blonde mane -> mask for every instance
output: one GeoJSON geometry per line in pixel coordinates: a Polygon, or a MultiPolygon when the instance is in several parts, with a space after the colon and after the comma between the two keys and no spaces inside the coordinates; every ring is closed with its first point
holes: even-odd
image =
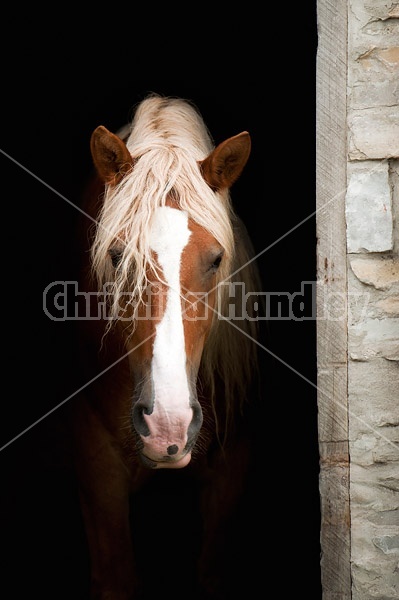
{"type": "MultiPolygon", "coordinates": [[[[200,171],[199,162],[206,158],[214,148],[210,134],[196,108],[187,101],[175,98],[151,95],[139,104],[129,128],[126,144],[134,162],[134,167],[117,186],[107,186],[91,253],[93,270],[101,291],[105,285],[110,308],[110,327],[118,317],[122,303],[121,299],[127,292],[134,301],[131,307],[133,317],[149,283],[147,276],[148,271],[159,272],[150,251],[149,240],[150,223],[154,210],[172,199],[181,210],[187,211],[188,216],[211,233],[224,249],[224,257],[218,274],[219,282],[230,280],[231,273],[238,271],[234,279],[245,283],[247,291],[258,291],[255,271],[252,266],[239,270],[250,258],[250,244],[242,238],[242,228],[233,210],[229,191],[215,192],[207,185],[200,171]],[[111,265],[110,248],[119,252],[120,259],[116,269],[111,265]]],[[[227,385],[226,401],[239,391],[244,397],[246,383],[256,356],[256,346],[252,338],[256,334],[253,321],[236,321],[234,326],[215,315],[211,334],[202,359],[201,371],[203,381],[214,392],[217,372],[227,385]],[[247,335],[237,330],[237,324],[247,335]]],[[[220,307],[225,311],[227,298],[223,295],[220,307]]]]}

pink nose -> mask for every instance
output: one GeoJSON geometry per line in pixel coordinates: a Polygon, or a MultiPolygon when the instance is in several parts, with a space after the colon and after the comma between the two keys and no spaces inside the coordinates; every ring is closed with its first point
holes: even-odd
{"type": "Polygon", "coordinates": [[[132,415],[133,425],[140,438],[140,450],[143,459],[148,459],[148,467],[161,466],[169,466],[177,468],[183,466],[189,462],[192,449],[195,443],[201,427],[203,419],[202,410],[196,396],[191,396],[189,401],[184,405],[157,402],[152,396],[143,394],[133,405],[132,415]]]}
{"type": "Polygon", "coordinates": [[[172,414],[155,410],[149,415],[144,413],[144,419],[147,424],[149,435],[140,435],[144,446],[143,453],[149,458],[156,461],[179,461],[185,453],[188,441],[188,431],[193,418],[193,410],[188,407],[184,410],[180,410],[179,413],[172,414]]]}

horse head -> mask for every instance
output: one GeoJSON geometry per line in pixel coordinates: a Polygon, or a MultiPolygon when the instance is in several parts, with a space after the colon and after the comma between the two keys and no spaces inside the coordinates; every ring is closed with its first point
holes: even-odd
{"type": "Polygon", "coordinates": [[[133,383],[131,403],[131,426],[142,463],[149,468],[180,468],[189,464],[203,421],[203,413],[197,394],[198,373],[204,349],[217,316],[218,283],[228,276],[234,247],[234,237],[226,194],[243,170],[250,153],[250,137],[247,131],[227,139],[200,158],[196,156],[186,171],[180,173],[177,166],[184,155],[170,144],[168,150],[160,154],[141,151],[100,125],[92,134],[91,143],[92,158],[98,175],[105,184],[104,204],[98,220],[97,237],[92,251],[94,268],[100,281],[107,284],[111,301],[111,323],[121,333],[133,383]],[[179,178],[191,178],[203,186],[203,195],[211,199],[212,211],[207,216],[209,202],[205,199],[196,201],[195,209],[191,210],[188,181],[179,187],[179,178]],[[167,176],[162,175],[163,163],[168,164],[167,176]],[[146,171],[142,165],[147,161],[146,171]]]}

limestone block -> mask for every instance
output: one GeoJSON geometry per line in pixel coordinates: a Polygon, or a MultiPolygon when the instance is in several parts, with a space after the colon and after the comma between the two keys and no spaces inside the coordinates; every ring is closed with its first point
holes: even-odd
{"type": "Polygon", "coordinates": [[[399,34],[398,3],[390,2],[353,0],[349,3],[348,34],[348,99],[349,159],[360,160],[395,157],[399,156],[399,34]]]}
{"type": "Polygon", "coordinates": [[[399,596],[398,571],[398,551],[395,546],[399,528],[391,529],[379,528],[370,524],[369,520],[360,518],[356,513],[356,507],[351,504],[352,513],[351,530],[352,599],[353,600],[396,600],[399,596]],[[390,554],[384,551],[385,547],[393,548],[390,554]]]}
{"type": "Polygon", "coordinates": [[[386,20],[390,18],[399,18],[399,4],[391,0],[364,0],[364,8],[367,13],[377,19],[386,20]]]}
{"type": "Polygon", "coordinates": [[[399,520],[395,522],[395,512],[399,510],[399,492],[395,486],[393,479],[394,472],[391,464],[389,466],[377,464],[370,466],[359,465],[353,460],[353,469],[351,469],[351,505],[356,508],[356,514],[364,520],[368,520],[376,526],[382,525],[386,531],[391,530],[392,533],[396,533],[394,528],[399,527],[399,520]],[[388,523],[380,520],[379,516],[386,512],[391,513],[388,523]]]}
{"type": "Polygon", "coordinates": [[[387,298],[380,300],[376,303],[376,308],[382,313],[386,315],[390,315],[392,316],[399,317],[399,296],[387,298]]]}
{"type": "Polygon", "coordinates": [[[396,365],[379,359],[370,363],[350,363],[351,371],[349,375],[350,389],[350,438],[349,442],[351,461],[350,478],[351,532],[351,556],[353,591],[352,600],[392,600],[398,597],[399,591],[398,564],[399,556],[399,481],[397,474],[399,467],[399,419],[397,393],[399,380],[399,370],[396,365]]]}
{"type": "MultiPolygon", "coordinates": [[[[347,230],[347,248],[349,253],[374,252],[381,252],[393,250],[393,222],[391,192],[389,181],[388,162],[384,161],[379,162],[365,161],[360,164],[350,165],[348,170],[349,180],[346,196],[346,206],[345,210],[347,230]]],[[[399,142],[399,130],[398,132],[398,144],[399,142]]]]}
{"type": "Polygon", "coordinates": [[[394,469],[392,465],[378,464],[364,467],[358,465],[353,460],[351,467],[350,499],[351,505],[351,553],[353,593],[352,600],[393,600],[398,597],[399,591],[398,564],[399,558],[399,493],[395,485],[394,469]]]}
{"type": "Polygon", "coordinates": [[[388,48],[384,47],[380,48],[373,45],[365,48],[360,48],[353,52],[354,56],[351,62],[351,67],[348,76],[348,106],[352,109],[360,109],[376,107],[387,107],[399,104],[399,46],[388,48]]]}
{"type": "Polygon", "coordinates": [[[349,260],[350,269],[348,273],[348,321],[350,326],[354,326],[368,318],[373,319],[395,318],[399,317],[399,258],[387,256],[381,256],[375,255],[371,256],[350,255],[349,260]]]}
{"type": "MultiPolygon", "coordinates": [[[[388,361],[381,358],[366,362],[357,362],[350,360],[348,366],[349,427],[349,438],[351,442],[351,459],[360,464],[383,463],[392,460],[399,462],[399,447],[395,444],[399,443],[399,365],[393,361],[388,361]]],[[[397,482],[399,486],[399,477],[397,482]]]]}
{"type": "Polygon", "coordinates": [[[399,157],[399,105],[391,106],[380,106],[361,109],[348,110],[348,134],[349,156],[350,160],[382,159],[392,157],[399,157]]]}
{"type": "Polygon", "coordinates": [[[384,43],[391,46],[397,44],[397,36],[399,31],[398,8],[398,3],[391,1],[380,2],[382,0],[351,0],[349,3],[349,35],[350,46],[354,47],[359,46],[363,43],[369,43],[374,42],[375,46],[383,47],[384,43]]]}
{"type": "MultiPolygon", "coordinates": [[[[351,443],[350,448],[351,461],[355,462],[364,466],[368,466],[380,463],[388,463],[391,475],[392,473],[392,463],[396,465],[394,468],[399,469],[399,449],[398,445],[399,439],[399,428],[396,426],[396,432],[389,429],[379,429],[375,427],[370,429],[370,433],[364,433],[358,436],[356,440],[351,443]]],[[[363,418],[363,425],[367,423],[363,418]]]]}
{"type": "Polygon", "coordinates": [[[399,361],[399,316],[385,319],[369,318],[355,325],[349,327],[348,333],[349,337],[348,345],[349,355],[352,360],[358,360],[365,361],[379,357],[383,357],[389,360],[399,361]]]}
{"type": "Polygon", "coordinates": [[[399,258],[393,257],[376,256],[378,257],[366,258],[350,257],[350,266],[355,275],[360,281],[369,286],[372,286],[378,290],[390,290],[395,284],[399,284],[399,258]]]}

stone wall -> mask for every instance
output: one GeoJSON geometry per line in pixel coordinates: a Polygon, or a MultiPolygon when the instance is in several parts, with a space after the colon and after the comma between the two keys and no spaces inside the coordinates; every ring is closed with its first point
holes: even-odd
{"type": "Polygon", "coordinates": [[[399,596],[399,50],[399,3],[386,0],[317,0],[318,29],[316,109],[316,192],[317,268],[317,373],[319,426],[321,522],[321,575],[324,600],[398,600],[399,596]]]}
{"type": "Polygon", "coordinates": [[[349,428],[351,541],[350,545],[352,592],[352,600],[398,600],[399,593],[399,232],[399,4],[385,0],[349,0],[348,5],[348,63],[347,114],[348,140],[347,189],[345,207],[347,242],[348,328],[348,416],[349,428]]]}

